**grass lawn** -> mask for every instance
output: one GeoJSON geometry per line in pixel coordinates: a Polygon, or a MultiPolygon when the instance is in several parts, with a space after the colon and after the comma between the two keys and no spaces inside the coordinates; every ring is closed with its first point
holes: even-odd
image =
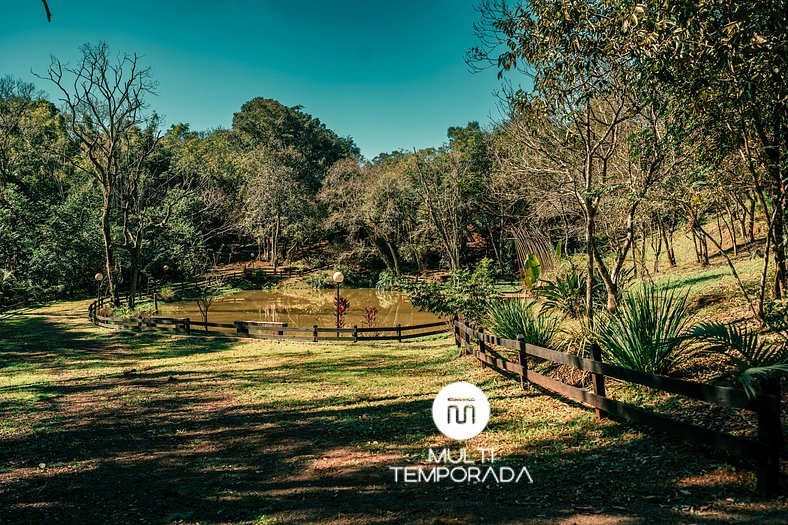
{"type": "Polygon", "coordinates": [[[522,391],[516,383],[484,369],[468,358],[459,359],[449,337],[420,342],[352,345],[208,340],[116,333],[91,326],[84,318],[84,302],[58,304],[0,321],[0,523],[461,523],[788,523],[787,502],[762,500],[754,492],[753,471],[735,459],[667,437],[609,421],[597,422],[592,411],[535,390],[522,391]],[[492,414],[487,430],[465,444],[470,449],[493,446],[500,464],[529,468],[534,484],[395,483],[390,467],[427,463],[428,447],[459,446],[436,432],[430,413],[432,399],[443,385],[465,379],[481,387],[491,400],[492,414]]]}

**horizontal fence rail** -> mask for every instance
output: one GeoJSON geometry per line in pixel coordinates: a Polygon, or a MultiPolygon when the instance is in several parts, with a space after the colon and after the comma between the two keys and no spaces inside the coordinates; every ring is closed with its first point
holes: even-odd
{"type": "Polygon", "coordinates": [[[645,424],[664,432],[670,433],[734,454],[755,460],[758,489],[768,495],[777,495],[780,489],[780,456],[783,446],[780,417],[779,396],[760,393],[752,399],[742,390],[706,384],[638,371],[603,362],[599,347],[593,344],[591,359],[529,344],[521,336],[516,340],[502,338],[486,332],[483,328],[475,329],[460,321],[453,320],[454,339],[461,355],[470,355],[480,361],[483,368],[491,368],[502,374],[518,376],[522,386],[531,383],[570,399],[584,403],[595,409],[598,419],[611,415],[636,423],[645,424]],[[612,399],[605,394],[605,377],[640,385],[725,407],[755,412],[758,418],[757,439],[748,439],[677,420],[634,405],[612,399]],[[529,369],[528,357],[537,358],[591,373],[592,392],[529,369]],[[488,344],[518,351],[518,363],[490,354],[488,344]]]}
{"type": "MultiPolygon", "coordinates": [[[[151,331],[190,336],[215,336],[242,339],[279,339],[301,341],[345,341],[349,342],[366,341],[403,341],[447,333],[451,328],[450,321],[442,321],[412,325],[400,325],[385,327],[322,327],[315,325],[308,327],[292,327],[287,323],[268,321],[253,321],[239,320],[228,323],[206,322],[183,318],[157,316],[120,318],[100,315],[101,309],[109,304],[110,298],[103,295],[90,304],[88,310],[89,319],[98,326],[139,332],[151,331]]],[[[271,269],[258,268],[221,274],[196,281],[175,283],[168,285],[176,292],[186,292],[196,290],[203,286],[215,284],[217,280],[240,278],[252,272],[271,269]]],[[[151,294],[141,290],[133,294],[136,299],[156,299],[156,290],[151,294]]],[[[270,274],[285,277],[294,275],[278,271],[270,274]]],[[[128,302],[130,294],[126,293],[124,296],[128,302]]]]}

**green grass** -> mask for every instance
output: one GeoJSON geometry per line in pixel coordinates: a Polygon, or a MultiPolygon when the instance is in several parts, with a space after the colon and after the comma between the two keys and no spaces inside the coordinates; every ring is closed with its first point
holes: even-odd
{"type": "Polygon", "coordinates": [[[53,305],[4,321],[0,327],[0,458],[1,521],[17,522],[78,519],[104,522],[253,523],[437,523],[443,519],[476,522],[493,519],[514,523],[537,508],[543,522],[580,518],[589,506],[603,516],[649,521],[681,521],[689,518],[683,506],[709,505],[709,515],[758,516],[767,521],[786,512],[782,503],[761,503],[751,494],[752,472],[729,464],[727,458],[611,421],[597,421],[592,411],[535,390],[521,391],[517,383],[481,367],[469,358],[457,359],[457,350],[447,337],[409,343],[354,344],[259,342],[122,334],[94,327],[78,316],[84,303],[53,305]],[[500,486],[394,485],[387,466],[425,463],[429,447],[461,446],[437,433],[430,415],[431,401],[441,387],[459,379],[479,385],[491,399],[492,417],[486,431],[464,444],[470,449],[493,446],[502,463],[527,466],[537,482],[533,485],[500,486]]]}
{"type": "MultiPolygon", "coordinates": [[[[785,500],[766,502],[753,495],[754,475],[747,463],[639,428],[595,419],[592,411],[536,389],[521,390],[516,382],[485,369],[469,358],[458,359],[456,349],[446,337],[407,343],[356,344],[259,342],[122,334],[95,327],[84,320],[88,300],[48,304],[0,320],[0,524],[50,521],[188,523],[520,523],[525,519],[543,523],[608,521],[625,523],[676,522],[710,523],[729,522],[788,523],[785,500]],[[503,463],[528,466],[535,485],[506,486],[394,485],[387,466],[425,463],[429,447],[460,446],[437,433],[430,415],[431,400],[442,386],[460,379],[479,385],[490,398],[493,413],[486,431],[464,444],[470,449],[492,446],[503,463]]],[[[679,264],[651,276],[689,294],[688,302],[699,320],[745,321],[752,317],[723,259],[711,250],[711,265],[702,268],[694,262],[691,239],[677,232],[675,249],[679,264]]],[[[617,398],[661,411],[684,411],[689,421],[699,420],[711,427],[731,420],[731,415],[638,387],[609,382],[609,392],[617,398]]],[[[742,251],[735,264],[749,289],[757,286],[762,261],[742,251]]],[[[683,377],[710,379],[720,364],[695,360],[680,372],[683,377]]],[[[737,429],[754,429],[752,420],[733,421],[737,429]]]]}

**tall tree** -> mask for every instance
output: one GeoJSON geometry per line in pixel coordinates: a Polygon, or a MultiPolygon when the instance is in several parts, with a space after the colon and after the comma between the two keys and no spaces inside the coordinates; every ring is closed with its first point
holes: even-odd
{"type": "Polygon", "coordinates": [[[148,127],[152,117],[146,113],[145,97],[154,93],[155,84],[149,69],[141,67],[137,54],[122,54],[112,57],[107,43],[101,42],[95,45],[85,44],[80,49],[82,55],[78,63],[72,66],[53,57],[51,64],[46,74],[38,77],[47,79],[58,89],[68,129],[82,154],[82,161],[77,165],[92,175],[98,184],[102,194],[101,213],[101,232],[104,244],[105,271],[109,291],[115,303],[119,302],[117,286],[117,272],[114,265],[114,251],[118,243],[113,239],[112,214],[120,177],[124,176],[125,170],[141,161],[140,155],[147,156],[152,151],[144,148],[134,153],[131,146],[138,129],[148,127]]]}
{"type": "Polygon", "coordinates": [[[774,286],[775,298],[782,298],[788,291],[788,235],[786,231],[786,186],[788,179],[788,88],[784,79],[788,68],[788,25],[785,0],[759,0],[744,2],[717,0],[698,2],[655,0],[635,4],[628,2],[620,4],[618,20],[624,33],[639,46],[637,59],[644,78],[668,89],[676,100],[674,111],[684,113],[698,126],[713,158],[724,152],[736,153],[743,160],[755,195],[763,209],[776,268],[774,286]]]}

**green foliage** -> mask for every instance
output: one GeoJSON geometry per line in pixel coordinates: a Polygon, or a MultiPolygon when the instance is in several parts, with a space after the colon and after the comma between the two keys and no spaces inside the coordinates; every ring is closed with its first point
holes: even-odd
{"type": "Polygon", "coordinates": [[[788,327],[788,300],[781,299],[770,302],[766,307],[765,317],[768,324],[783,328],[788,327]]]}
{"type": "Polygon", "coordinates": [[[306,282],[311,289],[317,290],[329,287],[332,284],[329,280],[328,275],[323,271],[318,271],[309,274],[306,278],[306,282]]]}
{"type": "Polygon", "coordinates": [[[756,393],[758,382],[771,379],[788,372],[788,340],[781,334],[781,341],[774,343],[760,339],[758,335],[747,327],[741,328],[731,324],[725,324],[717,322],[703,322],[692,328],[687,334],[689,338],[699,341],[705,344],[708,351],[725,355],[735,368],[734,374],[749,396],[754,397],[756,393]]]}
{"type": "Polygon", "coordinates": [[[492,304],[488,310],[489,326],[495,334],[508,339],[516,339],[518,335],[523,335],[526,343],[548,348],[552,346],[557,330],[558,320],[549,316],[535,313],[534,308],[534,302],[526,302],[522,300],[504,300],[492,304]]]}
{"type": "Polygon", "coordinates": [[[397,283],[397,276],[393,273],[387,270],[382,270],[378,276],[378,279],[376,283],[375,288],[380,291],[388,291],[392,290],[397,283]]]}
{"type": "Polygon", "coordinates": [[[556,276],[555,281],[545,281],[546,284],[538,289],[538,295],[543,301],[543,308],[547,311],[556,312],[571,319],[578,319],[584,314],[586,298],[586,278],[573,268],[568,272],[556,276]]]}
{"type": "MultiPolygon", "coordinates": [[[[536,289],[538,297],[543,300],[543,310],[550,312],[554,312],[571,319],[581,319],[584,315],[585,310],[587,281],[585,274],[572,267],[568,270],[557,274],[554,281],[543,280],[543,285],[536,289]]],[[[594,283],[593,296],[593,303],[596,307],[605,301],[605,286],[598,278],[594,283]]]]}
{"type": "Polygon", "coordinates": [[[541,271],[541,265],[536,255],[531,252],[523,263],[523,283],[526,289],[531,290],[538,281],[541,271]]]}
{"type": "Polygon", "coordinates": [[[665,374],[671,372],[687,355],[683,351],[686,345],[685,334],[692,320],[687,302],[687,293],[678,292],[667,285],[663,287],[653,284],[647,284],[625,291],[617,310],[598,322],[596,338],[602,349],[605,359],[621,366],[650,373],[665,374]]]}
{"type": "Polygon", "coordinates": [[[150,317],[155,314],[153,301],[151,299],[150,301],[140,302],[136,304],[134,308],[130,308],[125,304],[111,309],[109,315],[115,318],[125,318],[150,317]]]}
{"type": "Polygon", "coordinates": [[[478,262],[471,277],[474,282],[479,283],[493,284],[498,274],[495,265],[495,263],[492,259],[485,257],[478,262]]]}
{"type": "Polygon", "coordinates": [[[340,137],[328,128],[318,119],[302,111],[302,106],[287,107],[275,100],[258,97],[243,104],[239,112],[233,115],[233,128],[246,148],[262,148],[270,150],[293,150],[301,160],[291,167],[299,169],[303,182],[312,194],[316,192],[327,167],[343,158],[358,155],[359,151],[351,139],[340,137]]]}
{"type": "Polygon", "coordinates": [[[466,269],[453,272],[447,282],[443,283],[432,281],[416,281],[402,280],[401,287],[410,294],[412,304],[418,308],[428,311],[440,316],[460,316],[473,323],[480,323],[485,319],[488,308],[495,300],[495,294],[493,284],[494,273],[490,271],[489,263],[483,263],[472,273],[466,269]]]}
{"type": "Polygon", "coordinates": [[[175,290],[170,286],[162,286],[158,291],[158,299],[165,302],[169,302],[174,300],[176,296],[175,290]]]}

